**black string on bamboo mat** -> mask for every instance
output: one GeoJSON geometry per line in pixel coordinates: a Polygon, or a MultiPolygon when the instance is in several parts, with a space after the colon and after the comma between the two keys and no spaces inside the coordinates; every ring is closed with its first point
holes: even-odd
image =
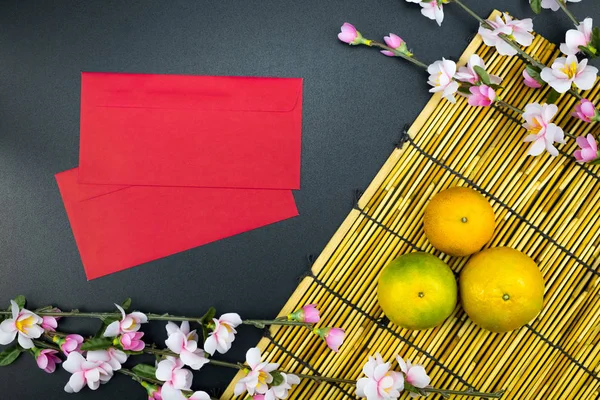
{"type": "MultiPolygon", "coordinates": [[[[296,361],[305,368],[309,370],[316,375],[321,376],[320,372],[308,363],[297,356],[293,352],[289,351],[286,347],[278,343],[272,336],[269,329],[266,329],[264,335],[274,346],[282,351],[296,361]]],[[[340,383],[326,381],[322,381],[334,387],[340,391],[345,395],[350,398],[356,398],[339,384],[340,383]]]]}
{"type": "Polygon", "coordinates": [[[544,232],[539,228],[522,216],[496,196],[487,191],[470,179],[449,167],[422,149],[413,141],[411,137],[407,134],[407,142],[411,144],[418,152],[443,169],[458,177],[482,193],[486,195],[508,211],[520,221],[534,230],[544,239],[553,244],[562,251],[569,257],[573,259],[596,275],[600,277],[600,271],[593,268],[588,264],[582,260],[578,258],[575,254],[544,232]]]}
{"type": "Polygon", "coordinates": [[[348,307],[360,314],[361,314],[374,323],[380,328],[388,332],[398,339],[412,347],[424,355],[431,360],[438,366],[456,379],[461,383],[469,388],[474,390],[475,388],[471,385],[463,378],[441,362],[440,360],[408,339],[402,336],[389,327],[389,320],[385,319],[379,319],[372,316],[366,311],[339,294],[329,287],[323,282],[310,270],[309,276],[311,276],[313,280],[327,292],[335,297],[348,307]]]}
{"type": "Polygon", "coordinates": [[[527,328],[535,335],[552,348],[558,351],[568,358],[571,362],[581,369],[589,375],[594,379],[600,382],[600,377],[592,371],[586,367],[560,346],[555,344],[545,337],[542,333],[538,331],[529,324],[526,324],[525,327],[527,328]]]}

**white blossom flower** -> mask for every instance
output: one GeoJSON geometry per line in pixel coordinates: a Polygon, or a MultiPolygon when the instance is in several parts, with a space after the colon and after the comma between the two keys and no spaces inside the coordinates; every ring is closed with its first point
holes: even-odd
{"type": "Polygon", "coordinates": [[[525,120],[523,127],[528,130],[530,134],[523,141],[533,143],[529,150],[529,154],[535,156],[540,155],[545,149],[553,156],[558,156],[558,151],[554,146],[555,142],[563,144],[566,143],[564,139],[564,133],[561,128],[551,122],[558,111],[558,107],[555,105],[533,103],[527,105],[522,116],[525,120]]]}
{"type": "Polygon", "coordinates": [[[195,330],[190,331],[190,326],[188,321],[182,321],[180,328],[172,322],[168,322],[166,328],[168,334],[168,338],[165,343],[170,350],[175,353],[180,355],[181,361],[195,370],[199,370],[204,365],[209,362],[203,350],[197,348],[198,336],[195,330]]]}
{"type": "Polygon", "coordinates": [[[63,368],[72,374],[64,389],[67,393],[77,393],[87,385],[92,390],[97,390],[100,384],[108,382],[113,377],[113,371],[111,367],[108,363],[101,361],[96,361],[86,360],[79,352],[71,352],[63,364],[63,368]]]}
{"type": "Polygon", "coordinates": [[[44,329],[41,326],[43,319],[34,313],[26,309],[20,310],[18,305],[15,301],[11,300],[11,306],[12,318],[5,319],[0,325],[0,344],[5,345],[10,344],[18,336],[18,344],[25,349],[30,349],[34,347],[32,339],[38,338],[44,333],[44,329]]]}
{"type": "Polygon", "coordinates": [[[374,357],[370,357],[364,366],[362,371],[366,377],[362,378],[357,381],[357,386],[356,395],[367,400],[386,400],[397,399],[404,388],[404,378],[402,373],[393,371],[389,362],[385,363],[381,356],[378,352],[374,357]]]}
{"type": "Polygon", "coordinates": [[[503,13],[504,21],[501,16],[497,16],[495,20],[487,20],[487,22],[493,29],[489,29],[480,25],[478,32],[486,45],[496,47],[498,53],[502,55],[513,56],[517,54],[517,50],[503,40],[500,36],[501,33],[523,46],[529,46],[533,41],[534,36],[531,32],[533,31],[533,23],[530,18],[519,20],[513,19],[507,13],[503,13]]]}
{"type": "Polygon", "coordinates": [[[580,46],[587,47],[590,43],[592,38],[593,24],[593,18],[587,18],[577,26],[577,29],[571,29],[566,32],[565,42],[560,45],[560,51],[566,55],[575,55],[581,51],[580,46]]]}
{"type": "Polygon", "coordinates": [[[242,323],[241,317],[235,313],[223,314],[218,320],[213,318],[214,327],[204,344],[204,350],[212,356],[216,351],[224,355],[231,347],[232,343],[235,339],[235,334],[238,332],[234,329],[242,323]]]}
{"type": "Polygon", "coordinates": [[[439,60],[429,65],[427,70],[430,75],[428,82],[429,85],[434,86],[428,91],[433,93],[441,91],[443,97],[453,103],[457,102],[454,95],[458,90],[459,85],[454,79],[456,72],[456,65],[453,61],[444,59],[439,60]]]}
{"type": "Polygon", "coordinates": [[[116,304],[114,305],[118,308],[122,315],[121,321],[115,321],[108,325],[103,336],[108,337],[115,337],[122,334],[126,333],[137,332],[141,328],[141,324],[149,322],[146,315],[140,312],[135,312],[128,314],[126,314],[123,308],[116,304]]]}
{"type": "Polygon", "coordinates": [[[540,76],[546,82],[555,90],[560,93],[566,93],[573,85],[582,90],[588,90],[592,88],[597,78],[598,69],[588,65],[588,60],[584,59],[579,62],[575,54],[570,56],[558,58],[553,62],[551,68],[546,67],[541,72],[540,76]]]}
{"type": "Polygon", "coordinates": [[[234,394],[238,396],[247,391],[249,395],[260,394],[266,394],[269,389],[269,384],[272,383],[273,379],[271,372],[277,369],[280,365],[275,363],[261,362],[261,354],[259,348],[250,348],[246,354],[246,361],[250,369],[245,377],[239,380],[234,389],[234,394]]]}

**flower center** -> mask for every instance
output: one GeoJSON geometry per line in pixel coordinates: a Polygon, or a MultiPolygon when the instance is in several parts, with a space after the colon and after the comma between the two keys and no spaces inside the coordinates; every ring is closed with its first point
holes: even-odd
{"type": "Polygon", "coordinates": [[[268,377],[268,374],[266,372],[262,371],[260,371],[258,377],[258,382],[261,384],[266,384],[266,381],[268,377]]]}
{"type": "Polygon", "coordinates": [[[22,320],[17,320],[15,323],[16,328],[21,332],[25,334],[27,334],[26,329],[34,325],[34,320],[33,316],[30,316],[22,320]]]}
{"type": "Polygon", "coordinates": [[[565,64],[565,66],[560,70],[567,75],[569,79],[573,79],[576,76],[578,64],[576,62],[572,62],[569,64],[565,64]]]}
{"type": "Polygon", "coordinates": [[[529,129],[530,132],[535,135],[539,134],[542,129],[542,125],[539,123],[537,119],[534,119],[532,123],[531,122],[531,126],[529,129]]]}

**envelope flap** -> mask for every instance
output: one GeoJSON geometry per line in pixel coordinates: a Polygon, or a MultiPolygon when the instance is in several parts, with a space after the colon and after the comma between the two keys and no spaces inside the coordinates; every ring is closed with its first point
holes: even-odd
{"type": "Polygon", "coordinates": [[[294,110],[301,96],[302,88],[302,78],[227,77],[223,76],[201,76],[142,74],[105,73],[83,72],[82,77],[82,106],[111,107],[132,107],[178,109],[200,109],[211,110],[287,112],[294,110]]]}

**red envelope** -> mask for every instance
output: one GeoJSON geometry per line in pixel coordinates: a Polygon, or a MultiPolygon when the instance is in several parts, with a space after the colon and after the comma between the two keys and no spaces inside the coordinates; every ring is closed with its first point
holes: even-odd
{"type": "Polygon", "coordinates": [[[289,189],[300,189],[300,171],[302,95],[302,78],[264,78],[102,73],[82,73],[79,183],[141,185],[289,189]]]}
{"type": "Polygon", "coordinates": [[[55,175],[79,250],[88,280],[112,273],[243,232],[299,215],[290,190],[231,189],[101,185],[78,184],[78,169],[72,169],[55,175]]]}

